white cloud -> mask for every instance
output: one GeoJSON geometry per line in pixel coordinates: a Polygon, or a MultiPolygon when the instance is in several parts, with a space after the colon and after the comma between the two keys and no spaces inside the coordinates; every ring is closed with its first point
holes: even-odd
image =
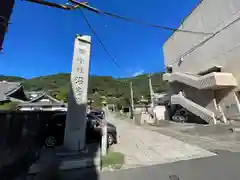
{"type": "Polygon", "coordinates": [[[134,76],[138,76],[144,73],[144,70],[141,70],[136,72],[132,75],[134,76]]]}

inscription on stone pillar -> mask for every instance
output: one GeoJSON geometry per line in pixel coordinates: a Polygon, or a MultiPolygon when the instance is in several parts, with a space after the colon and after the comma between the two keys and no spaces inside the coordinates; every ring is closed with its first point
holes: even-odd
{"type": "Polygon", "coordinates": [[[77,35],[75,39],[74,46],[74,52],[72,64],[72,69],[70,82],[70,86],[68,102],[68,111],[66,123],[65,134],[64,144],[68,149],[73,150],[80,150],[84,148],[85,142],[85,131],[86,117],[87,99],[88,83],[89,69],[90,59],[91,37],[89,36],[82,35],[77,35]]]}

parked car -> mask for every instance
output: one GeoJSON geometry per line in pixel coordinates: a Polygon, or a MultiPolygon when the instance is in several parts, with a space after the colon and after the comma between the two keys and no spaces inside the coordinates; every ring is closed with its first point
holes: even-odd
{"type": "MultiPolygon", "coordinates": [[[[102,126],[101,128],[102,119],[99,118],[91,114],[88,114],[87,117],[87,141],[101,141],[102,133],[102,126]]],[[[110,146],[117,143],[117,133],[116,126],[108,122],[107,123],[107,137],[108,145],[110,146]]]]}
{"type": "Polygon", "coordinates": [[[187,110],[179,105],[176,105],[172,106],[172,120],[178,122],[187,122],[188,120],[188,114],[189,114],[187,110]]]}
{"type": "Polygon", "coordinates": [[[93,109],[95,110],[91,110],[88,114],[90,114],[94,116],[96,116],[101,119],[103,119],[105,114],[103,110],[99,109],[93,109]]]}
{"type": "MultiPolygon", "coordinates": [[[[47,126],[47,129],[45,137],[45,146],[49,148],[62,145],[64,140],[65,122],[67,113],[59,113],[55,115],[54,116],[47,126]]],[[[86,143],[89,144],[95,142],[101,142],[102,135],[101,120],[101,119],[94,115],[90,113],[90,114],[87,115],[86,136],[86,143]]],[[[107,136],[108,146],[110,146],[117,143],[117,132],[116,128],[113,124],[109,123],[107,123],[107,136]]]]}

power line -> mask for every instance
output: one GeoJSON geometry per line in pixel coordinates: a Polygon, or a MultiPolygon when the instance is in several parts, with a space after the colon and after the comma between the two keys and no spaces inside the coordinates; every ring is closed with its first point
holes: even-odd
{"type": "Polygon", "coordinates": [[[121,66],[120,66],[109,52],[108,50],[101,39],[96,32],[92,27],[90,23],[85,15],[81,9],[79,9],[80,13],[82,14],[83,18],[91,31],[95,36],[99,42],[106,53],[109,57],[120,70],[121,68],[121,66]]]}
{"type": "Polygon", "coordinates": [[[198,32],[197,32],[189,30],[183,30],[175,28],[163,26],[154,24],[140,20],[130,18],[121,16],[119,15],[107,12],[102,12],[105,14],[112,17],[120,19],[126,21],[139,24],[145,26],[153,27],[154,28],[158,28],[166,30],[175,31],[187,33],[200,34],[206,35],[206,34],[208,35],[212,33],[198,32]]]}
{"type": "Polygon", "coordinates": [[[210,35],[214,33],[212,33],[200,32],[188,30],[186,30],[175,28],[159,25],[154,24],[144,21],[131,18],[122,16],[117,14],[104,11],[90,6],[86,4],[81,3],[74,0],[69,0],[69,1],[78,5],[81,7],[83,7],[88,10],[98,14],[102,14],[115,18],[126,21],[138,24],[145,26],[156,28],[172,31],[176,31],[186,33],[198,34],[205,35],[210,35]]]}
{"type": "Polygon", "coordinates": [[[198,44],[191,48],[187,51],[184,53],[174,61],[170,64],[172,65],[177,62],[181,59],[183,58],[197,49],[213,38],[221,32],[229,27],[235,23],[240,20],[240,17],[239,17],[227,25],[225,26],[221,29],[216,32],[204,40],[202,41],[198,44]]]}

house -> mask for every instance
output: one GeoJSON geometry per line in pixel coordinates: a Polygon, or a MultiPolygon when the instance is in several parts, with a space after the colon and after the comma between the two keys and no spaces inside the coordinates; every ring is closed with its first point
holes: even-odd
{"type": "Polygon", "coordinates": [[[63,102],[58,100],[47,94],[47,93],[42,91],[24,92],[24,89],[23,85],[19,82],[13,82],[1,81],[0,84],[0,104],[2,104],[10,102],[19,102],[18,106],[17,106],[19,110],[59,110],[66,111],[67,109],[67,105],[63,102]]]}
{"type": "Polygon", "coordinates": [[[0,103],[3,104],[7,102],[13,101],[18,102],[22,102],[27,101],[27,98],[24,92],[23,85],[19,82],[13,82],[1,81],[0,84],[0,103]]]}
{"type": "Polygon", "coordinates": [[[32,100],[37,98],[43,95],[44,93],[44,91],[28,91],[24,93],[26,94],[26,95],[29,100],[32,100]]]}
{"type": "Polygon", "coordinates": [[[19,110],[23,110],[21,111],[28,110],[54,110],[52,111],[58,110],[67,111],[67,105],[63,102],[56,99],[46,93],[47,92],[28,92],[26,93],[28,96],[30,100],[27,102],[23,102],[18,105],[19,110]]]}
{"type": "Polygon", "coordinates": [[[240,73],[239,69],[240,65],[240,38],[239,34],[240,24],[240,5],[239,0],[202,0],[197,7],[193,9],[191,13],[186,17],[178,29],[181,30],[189,30],[195,32],[187,32],[175,31],[166,42],[163,47],[166,70],[163,79],[169,82],[169,93],[170,101],[172,105],[180,105],[194,114],[196,118],[200,118],[211,124],[216,124],[217,120],[225,123],[229,120],[240,120],[240,106],[239,102],[240,90],[240,73]]]}
{"type": "Polygon", "coordinates": [[[149,100],[145,99],[143,96],[141,98],[137,103],[134,108],[135,115],[136,114],[144,112],[148,112],[151,107],[149,103],[149,100]]]}
{"type": "Polygon", "coordinates": [[[154,106],[160,105],[164,105],[168,104],[169,98],[167,93],[158,93],[160,94],[154,93],[153,96],[153,100],[154,106]]]}

